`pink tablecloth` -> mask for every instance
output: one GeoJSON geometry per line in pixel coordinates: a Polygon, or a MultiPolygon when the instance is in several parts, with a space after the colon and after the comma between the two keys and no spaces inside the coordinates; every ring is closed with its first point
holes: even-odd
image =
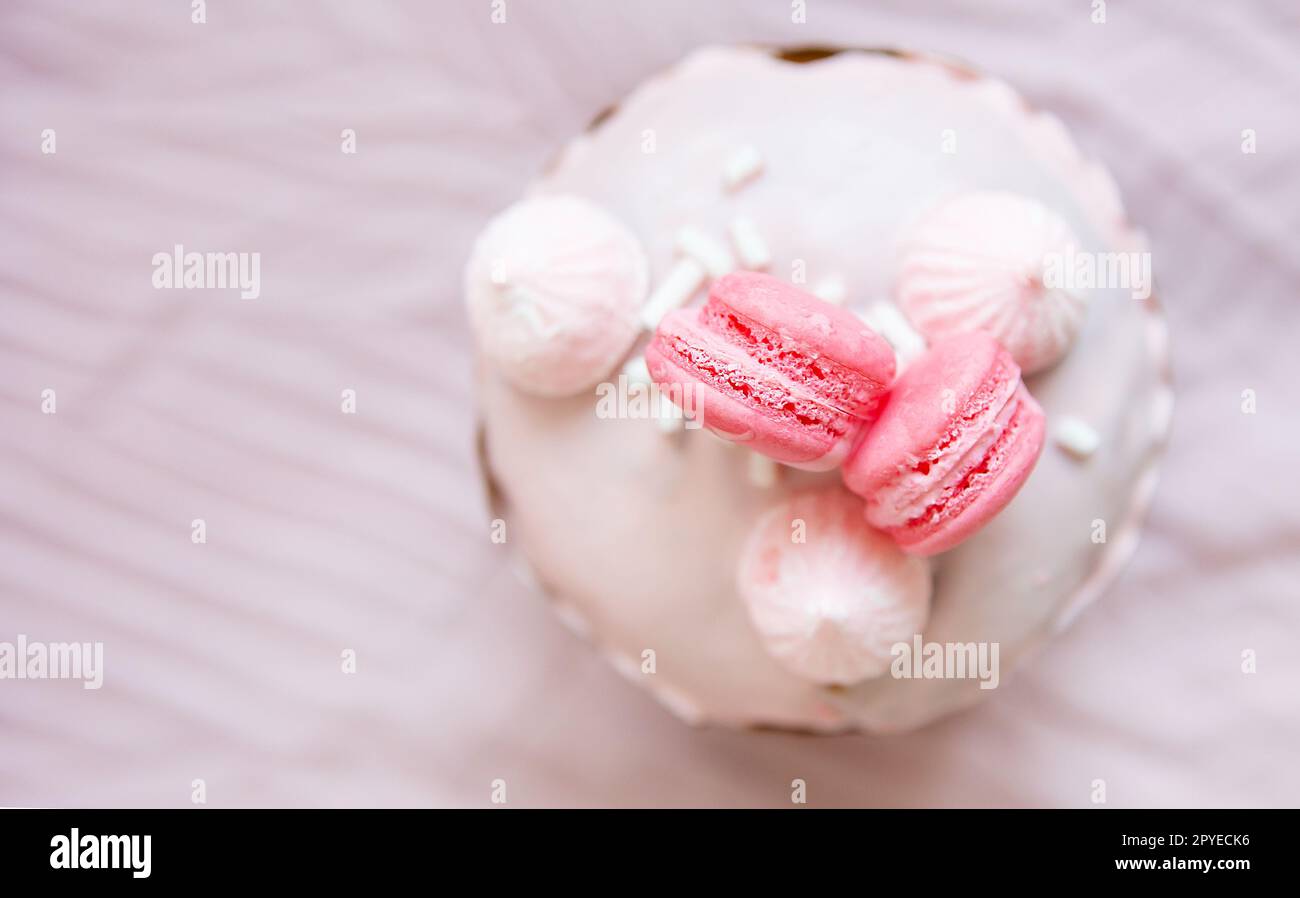
{"type": "Polygon", "coordinates": [[[208,3],[206,24],[191,23],[190,4],[158,1],[81,4],[10,0],[0,15],[0,640],[103,641],[106,679],[99,691],[66,681],[0,680],[0,805],[188,805],[201,778],[209,805],[487,805],[493,779],[505,779],[509,805],[789,805],[791,779],[806,779],[810,805],[1088,805],[1100,778],[1111,806],[1300,804],[1300,479],[1296,478],[1300,233],[1299,21],[1293,4],[1110,3],[1102,25],[1087,3],[807,3],[807,23],[792,23],[789,3],[505,2],[506,22],[493,23],[493,3],[208,3]],[[1141,549],[1117,585],[1046,652],[978,709],[911,736],[822,738],[688,729],[605,666],[515,578],[490,540],[474,467],[468,336],[457,284],[472,236],[597,111],[701,42],[910,46],[954,55],[1001,75],[1068,122],[1087,151],[1110,163],[1136,220],[1148,228],[1171,327],[1179,394],[1172,448],[1141,549]],[[261,253],[262,296],[152,289],[151,257],[175,246],[261,253]],[[1255,390],[1257,414],[1242,414],[1242,391],[1255,390]],[[205,520],[207,543],[191,542],[193,519],[205,520]],[[343,130],[355,131],[357,153],[341,153],[343,130]],[[344,650],[356,651],[356,674],[340,671],[344,650]],[[42,413],[42,391],[55,390],[56,414],[42,413]],[[339,409],[346,389],[356,390],[356,414],[339,409]],[[1257,152],[1243,153],[1243,130],[1254,130],[1257,152]],[[1241,672],[1245,650],[1257,657],[1257,673],[1241,672]]]}

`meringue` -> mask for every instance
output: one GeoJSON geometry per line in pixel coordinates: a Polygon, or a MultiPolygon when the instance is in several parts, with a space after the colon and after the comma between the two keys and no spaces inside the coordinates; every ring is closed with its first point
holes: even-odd
{"type": "Polygon", "coordinates": [[[932,341],[976,329],[988,331],[1003,344],[1026,375],[1047,368],[1063,357],[1074,341],[1085,315],[1087,294],[1083,289],[1046,286],[1044,270],[1048,260],[1073,252],[1080,244],[1067,222],[1039,202],[1013,193],[981,191],[959,194],[922,218],[903,239],[895,288],[897,302],[915,328],[932,341]]]}
{"type": "Polygon", "coordinates": [[[738,588],[767,653],[794,674],[821,685],[846,685],[883,674],[891,667],[893,646],[919,634],[929,615],[931,588],[930,568],[924,560],[903,554],[889,538],[871,528],[864,519],[862,501],[838,487],[797,494],[768,511],[758,520],[743,549],[737,570],[738,588]]]}
{"type": "Polygon", "coordinates": [[[594,386],[623,358],[639,334],[639,313],[648,289],[648,262],[641,244],[627,228],[596,205],[575,196],[551,195],[520,201],[492,219],[476,242],[465,272],[465,291],[471,324],[481,351],[513,385],[526,393],[547,397],[572,396],[594,386]]]}

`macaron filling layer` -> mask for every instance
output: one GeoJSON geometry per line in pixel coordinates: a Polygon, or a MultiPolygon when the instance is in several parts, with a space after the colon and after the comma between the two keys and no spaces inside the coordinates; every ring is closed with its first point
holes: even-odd
{"type": "Polygon", "coordinates": [[[701,323],[761,364],[804,386],[826,403],[861,418],[872,421],[876,416],[889,387],[866,375],[738,311],[714,297],[710,297],[701,311],[701,323]]]}
{"type": "Polygon", "coordinates": [[[769,417],[803,428],[814,427],[832,443],[841,439],[853,429],[854,423],[848,413],[829,405],[799,388],[799,384],[780,371],[759,368],[747,359],[739,357],[740,351],[711,333],[678,319],[681,326],[671,330],[661,327],[652,344],[669,360],[724,395],[757,409],[769,417]]]}

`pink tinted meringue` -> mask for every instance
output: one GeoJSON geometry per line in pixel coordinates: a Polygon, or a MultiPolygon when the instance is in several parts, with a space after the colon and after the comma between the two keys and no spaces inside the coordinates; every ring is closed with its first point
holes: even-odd
{"type": "Polygon", "coordinates": [[[595,385],[621,360],[639,334],[638,314],[648,288],[648,262],[640,243],[625,226],[594,204],[574,196],[554,195],[520,201],[494,218],[478,238],[465,272],[465,290],[470,319],[480,349],[515,387],[533,395],[555,397],[574,395],[595,385]]]}
{"type": "Polygon", "coordinates": [[[897,302],[912,324],[931,341],[978,329],[993,334],[1027,375],[1056,363],[1070,348],[1082,323],[1086,308],[1085,291],[1047,285],[1044,272],[1051,258],[1066,258],[1081,245],[1067,222],[1042,204],[1019,194],[979,191],[959,194],[922,217],[903,239],[895,290],[897,302]]]}
{"type": "Polygon", "coordinates": [[[766,512],[756,523],[742,552],[737,570],[738,588],[767,652],[788,670],[814,683],[846,685],[883,674],[890,667],[892,647],[919,634],[928,617],[931,593],[930,570],[925,560],[903,554],[888,537],[872,529],[865,520],[863,501],[837,487],[797,494],[766,512]]]}

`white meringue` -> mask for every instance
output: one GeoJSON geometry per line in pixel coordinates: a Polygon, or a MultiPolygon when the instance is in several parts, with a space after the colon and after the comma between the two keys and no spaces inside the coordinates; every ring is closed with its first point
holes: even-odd
{"type": "Polygon", "coordinates": [[[1068,223],[1038,201],[1012,193],[984,191],[959,194],[922,218],[903,239],[895,288],[897,303],[915,327],[930,340],[980,328],[992,333],[1008,350],[1026,375],[1053,365],[1070,349],[1084,317],[1087,294],[1083,290],[1045,286],[1044,269],[1050,258],[1066,256],[1080,246],[1068,223]]]}
{"type": "Polygon", "coordinates": [[[640,243],[626,227],[596,205],[575,196],[551,195],[520,201],[494,218],[478,238],[465,272],[465,289],[470,318],[480,349],[519,390],[549,398],[573,395],[591,387],[610,372],[636,340],[639,332],[638,316],[648,288],[648,262],[640,243]]]}
{"type": "Polygon", "coordinates": [[[928,617],[931,592],[930,568],[925,560],[903,554],[889,538],[872,529],[864,520],[862,500],[838,487],[796,494],[764,514],[755,525],[742,552],[737,572],[739,590],[767,652],[792,673],[819,684],[850,684],[885,673],[890,668],[892,647],[919,634],[928,617]]]}

